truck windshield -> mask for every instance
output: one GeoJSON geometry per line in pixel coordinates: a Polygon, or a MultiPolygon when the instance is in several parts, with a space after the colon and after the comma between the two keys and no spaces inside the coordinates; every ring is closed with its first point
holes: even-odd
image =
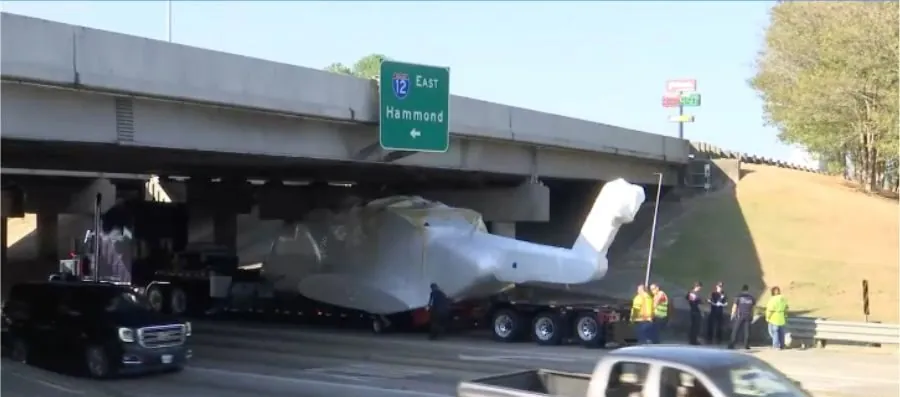
{"type": "Polygon", "coordinates": [[[739,397],[808,397],[809,395],[800,388],[790,379],[777,370],[762,362],[727,368],[714,376],[715,380],[728,395],[739,397]]]}
{"type": "Polygon", "coordinates": [[[148,302],[141,296],[130,292],[126,292],[117,295],[110,299],[106,307],[106,312],[124,312],[147,311],[151,310],[148,302]]]}

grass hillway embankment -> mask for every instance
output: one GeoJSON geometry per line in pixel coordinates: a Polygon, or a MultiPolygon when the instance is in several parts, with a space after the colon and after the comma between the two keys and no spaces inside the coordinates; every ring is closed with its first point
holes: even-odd
{"type": "Polygon", "coordinates": [[[678,222],[673,242],[657,250],[653,271],[667,281],[687,286],[698,279],[706,285],[705,293],[717,281],[723,281],[733,297],[741,284],[748,284],[765,301],[772,286],[779,286],[789,300],[792,312],[798,315],[854,321],[862,321],[862,279],[869,281],[871,320],[896,323],[898,319],[898,201],[864,194],[846,186],[840,178],[767,166],[743,165],[745,174],[735,187],[734,194],[718,194],[709,198],[678,222]]]}

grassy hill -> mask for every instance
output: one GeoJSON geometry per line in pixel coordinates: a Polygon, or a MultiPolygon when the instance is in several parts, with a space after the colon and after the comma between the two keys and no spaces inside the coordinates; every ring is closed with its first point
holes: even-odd
{"type": "Polygon", "coordinates": [[[754,292],[765,298],[771,286],[780,286],[791,304],[792,310],[806,315],[851,320],[862,320],[861,281],[868,278],[870,289],[871,319],[889,322],[898,321],[898,213],[898,201],[863,194],[847,186],[838,178],[766,166],[744,165],[746,174],[736,186],[734,194],[722,192],[707,198],[676,225],[677,235],[669,237],[670,243],[659,246],[654,263],[654,274],[670,282],[687,285],[698,279],[708,286],[722,280],[733,295],[743,283],[749,284],[754,292]]]}

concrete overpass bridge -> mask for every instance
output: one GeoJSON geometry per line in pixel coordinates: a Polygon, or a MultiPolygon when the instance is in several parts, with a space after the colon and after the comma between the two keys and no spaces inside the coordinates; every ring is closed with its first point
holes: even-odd
{"type": "Polygon", "coordinates": [[[21,161],[14,153],[20,148],[33,152],[35,141],[52,152],[47,157],[69,159],[92,150],[114,161],[103,161],[123,172],[169,171],[228,165],[302,169],[303,165],[328,166],[358,172],[361,163],[369,170],[395,173],[396,168],[457,171],[504,176],[602,180],[624,177],[638,183],[657,182],[653,172],[666,172],[665,184],[675,184],[674,168],[688,161],[688,143],[683,140],[456,96],[451,98],[451,149],[446,153],[382,153],[377,144],[377,86],[373,81],[203,49],[3,13],[2,19],[3,139],[18,141],[2,154],[13,153],[11,161],[21,161]],[[48,142],[82,145],[84,150],[73,150],[63,155],[53,151],[48,142]],[[388,162],[395,167],[378,167],[388,162]]]}
{"type": "MultiPolygon", "coordinates": [[[[688,160],[689,144],[683,140],[457,96],[451,97],[451,144],[448,153],[384,152],[377,143],[378,87],[373,81],[187,46],[3,13],[0,50],[2,163],[4,168],[67,170],[191,176],[195,181],[219,177],[244,183],[249,177],[273,180],[347,181],[364,190],[385,193],[416,193],[482,212],[498,231],[528,240],[559,245],[571,245],[578,233],[578,227],[602,182],[621,177],[646,186],[656,185],[656,173],[662,173],[664,186],[676,185],[678,171],[688,160]]],[[[250,200],[274,217],[289,216],[286,203],[297,203],[314,194],[307,188],[282,189],[263,200],[250,189],[227,189],[239,204],[223,205],[214,192],[223,190],[196,185],[186,199],[201,207],[213,205],[226,213],[247,213],[250,200]]],[[[237,226],[216,214],[226,233],[237,226]]]]}

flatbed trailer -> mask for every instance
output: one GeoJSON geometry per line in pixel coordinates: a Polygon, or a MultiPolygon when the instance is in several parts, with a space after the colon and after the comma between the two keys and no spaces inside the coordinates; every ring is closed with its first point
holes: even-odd
{"type": "MultiPolygon", "coordinates": [[[[430,314],[424,309],[393,315],[376,315],[314,301],[299,294],[279,292],[260,270],[240,268],[234,252],[209,244],[187,244],[187,207],[172,203],[151,203],[138,201],[129,203],[118,210],[129,214],[132,228],[132,241],[121,248],[128,251],[127,280],[120,280],[144,295],[155,310],[181,316],[226,317],[258,321],[286,321],[326,325],[370,327],[375,334],[391,330],[415,330],[427,327],[430,314]]],[[[610,343],[625,344],[631,340],[628,324],[629,313],[621,303],[546,286],[522,285],[485,299],[463,300],[455,303],[452,310],[454,328],[464,330],[488,328],[493,339],[503,343],[530,340],[542,345],[556,345],[573,341],[588,347],[603,347],[610,343]]],[[[100,274],[99,267],[86,266],[82,261],[91,262],[95,256],[102,263],[101,252],[96,246],[92,255],[85,252],[94,244],[87,236],[81,247],[81,253],[60,261],[60,271],[82,276],[89,270],[100,274]]],[[[101,225],[98,217],[94,225],[101,225]]],[[[103,274],[117,274],[112,270],[103,274]]]]}

